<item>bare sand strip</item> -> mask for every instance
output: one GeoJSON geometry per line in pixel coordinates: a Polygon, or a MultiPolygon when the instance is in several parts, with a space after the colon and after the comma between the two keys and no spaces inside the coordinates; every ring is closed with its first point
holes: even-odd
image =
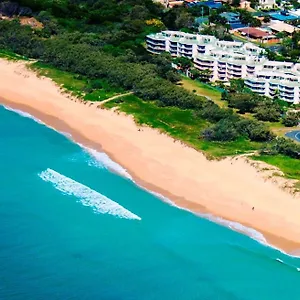
{"type": "Polygon", "coordinates": [[[0,60],[0,94],[2,98],[1,103],[28,112],[37,117],[50,126],[58,130],[71,133],[75,141],[105,152],[113,159],[128,170],[138,183],[147,188],[158,192],[171,199],[178,205],[199,213],[209,213],[230,220],[235,221],[255,229],[264,234],[268,242],[288,252],[300,249],[300,198],[286,192],[269,180],[265,180],[262,173],[248,163],[244,158],[234,159],[225,159],[221,161],[208,161],[204,155],[151,128],[144,127],[140,130],[129,116],[87,105],[77,102],[62,94],[58,87],[50,80],[46,78],[39,78],[32,72],[26,69],[24,63],[0,60]]]}

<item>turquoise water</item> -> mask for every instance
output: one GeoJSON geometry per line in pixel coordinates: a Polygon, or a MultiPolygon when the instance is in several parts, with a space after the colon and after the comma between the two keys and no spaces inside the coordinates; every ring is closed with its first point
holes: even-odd
{"type": "MultiPolygon", "coordinates": [[[[0,206],[0,299],[123,299],[178,299],[182,300],[231,299],[300,299],[300,272],[295,268],[300,266],[300,259],[287,256],[277,250],[267,247],[248,237],[164,202],[157,197],[134,184],[127,172],[108,158],[105,154],[82,148],[63,135],[29,118],[0,107],[0,156],[1,166],[0,185],[1,189],[0,206]],[[119,172],[122,176],[108,170],[107,166],[119,172]],[[281,259],[285,264],[278,262],[277,258],[281,259]]],[[[249,233],[262,240],[262,236],[250,229],[249,233]]],[[[238,223],[229,225],[237,227],[238,223]]]]}

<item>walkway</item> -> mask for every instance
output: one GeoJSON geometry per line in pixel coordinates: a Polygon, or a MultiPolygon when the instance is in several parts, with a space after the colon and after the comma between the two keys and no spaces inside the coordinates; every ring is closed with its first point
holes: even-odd
{"type": "MultiPolygon", "coordinates": [[[[104,103],[105,105],[105,103],[115,99],[121,97],[127,96],[133,94],[133,92],[126,92],[128,93],[120,94],[119,94],[104,100],[100,102],[98,102],[100,106],[103,106],[104,103]]],[[[94,102],[95,104],[97,103],[95,102],[94,102]]]]}

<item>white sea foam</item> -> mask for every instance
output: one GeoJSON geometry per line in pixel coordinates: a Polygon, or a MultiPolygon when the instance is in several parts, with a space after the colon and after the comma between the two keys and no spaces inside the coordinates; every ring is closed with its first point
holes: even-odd
{"type": "Polygon", "coordinates": [[[251,228],[243,225],[237,222],[225,220],[225,219],[208,214],[197,214],[200,216],[218,224],[222,225],[231,229],[245,234],[264,245],[271,246],[267,242],[263,234],[254,229],[251,228]]]}
{"type": "Polygon", "coordinates": [[[47,182],[51,182],[55,188],[65,194],[75,196],[83,205],[92,207],[95,213],[109,214],[121,218],[141,220],[141,218],[107,197],[98,192],[97,192],[86,186],[53,170],[49,168],[39,174],[40,178],[47,182]]]}
{"type": "Polygon", "coordinates": [[[113,171],[124,177],[129,179],[133,181],[133,177],[129,174],[127,170],[117,163],[110,158],[106,153],[97,151],[97,150],[86,147],[82,145],[80,145],[84,150],[92,156],[92,159],[87,163],[91,166],[96,166],[100,168],[105,168],[113,171]]]}
{"type": "Polygon", "coordinates": [[[39,119],[26,112],[24,112],[20,110],[11,108],[11,107],[3,105],[3,106],[6,110],[14,112],[18,114],[23,117],[28,118],[29,118],[40,124],[45,125],[45,123],[44,123],[39,119]]]}

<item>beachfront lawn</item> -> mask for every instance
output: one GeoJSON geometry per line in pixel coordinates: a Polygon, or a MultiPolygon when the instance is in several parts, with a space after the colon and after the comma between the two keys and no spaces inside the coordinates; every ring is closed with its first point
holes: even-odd
{"type": "Polygon", "coordinates": [[[227,103],[226,102],[221,100],[221,91],[213,87],[208,84],[203,83],[198,80],[193,80],[185,76],[182,76],[182,79],[180,83],[181,83],[182,87],[192,92],[197,91],[195,93],[200,96],[208,97],[221,107],[227,107],[227,103]]]}
{"type": "Polygon", "coordinates": [[[168,134],[172,137],[185,143],[198,150],[205,151],[209,156],[222,157],[230,155],[234,155],[251,152],[260,149],[261,145],[260,143],[251,142],[242,138],[232,142],[216,142],[206,141],[199,138],[200,132],[209,125],[208,121],[198,118],[192,110],[184,110],[172,107],[160,107],[153,101],[144,101],[133,95],[129,95],[112,100],[102,105],[106,108],[110,108],[117,107],[121,111],[134,116],[136,123],[142,125],[146,125],[160,130],[168,134]]]}
{"type": "Polygon", "coordinates": [[[1,49],[0,50],[0,58],[3,58],[7,60],[15,60],[13,61],[22,60],[28,60],[26,61],[30,60],[24,56],[19,55],[10,51],[5,50],[1,49]]]}
{"type": "Polygon", "coordinates": [[[122,88],[116,88],[109,85],[107,81],[103,79],[95,81],[86,79],[86,77],[68,72],[62,71],[45,64],[38,62],[36,62],[29,65],[28,67],[36,72],[41,76],[45,76],[50,78],[57,84],[65,90],[69,92],[74,96],[82,99],[88,101],[102,101],[111,97],[115,96],[124,92],[122,88]]]}
{"type": "Polygon", "coordinates": [[[285,175],[286,178],[300,180],[300,161],[299,159],[291,158],[287,156],[278,154],[279,155],[265,155],[253,156],[252,159],[260,161],[263,161],[269,164],[279,168],[285,175]]]}

